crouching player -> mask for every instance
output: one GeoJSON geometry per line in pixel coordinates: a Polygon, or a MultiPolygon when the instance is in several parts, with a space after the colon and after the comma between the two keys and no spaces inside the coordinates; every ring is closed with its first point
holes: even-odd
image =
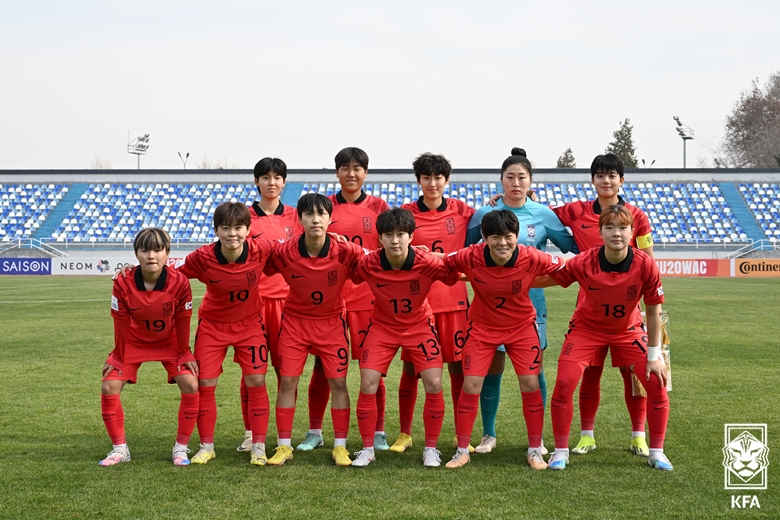
{"type": "Polygon", "coordinates": [[[197,422],[201,442],[200,449],[192,459],[192,463],[205,464],[215,458],[214,435],[217,413],[215,390],[229,345],[234,347],[235,359],[240,365],[249,396],[249,419],[252,435],[250,464],[266,465],[265,441],[268,425],[269,401],[265,383],[268,361],[267,339],[262,316],[262,303],[258,282],[275,243],[264,239],[246,240],[250,229],[251,217],[246,205],[226,201],[215,209],[213,221],[218,241],[195,250],[176,269],[188,278],[196,278],[206,285],[206,292],[199,310],[198,325],[194,348],[200,371],[199,384],[200,404],[197,422]]]}
{"type": "Polygon", "coordinates": [[[124,414],[120,398],[121,391],[128,382],[136,384],[138,367],[146,361],[161,361],[167,372],[169,383],[177,382],[182,395],[178,415],[178,431],[172,454],[173,465],[182,466],[189,465],[187,445],[194,429],[198,412],[198,370],[195,358],[189,350],[190,321],[192,312],[192,296],[188,278],[165,265],[170,251],[170,237],[163,229],[147,227],[134,238],[134,250],[140,265],[129,271],[128,276],[115,278],[111,301],[111,314],[114,319],[115,347],[104,364],[101,403],[103,419],[114,449],[100,462],[100,466],[110,466],[131,460],[125,437],[124,414]]]}
{"type": "Polygon", "coordinates": [[[464,379],[456,416],[457,450],[451,461],[446,464],[448,468],[460,467],[470,462],[469,443],[477,413],[481,389],[497,348],[503,344],[515,368],[522,396],[523,412],[528,432],[527,461],[533,469],[542,470],[548,467],[541,454],[544,407],[538,379],[541,362],[535,311],[529,297],[529,290],[536,277],[546,275],[560,269],[563,260],[533,248],[517,244],[519,225],[518,219],[511,211],[502,209],[484,214],[481,224],[483,242],[446,256],[444,262],[451,270],[465,273],[472,285],[474,297],[469,313],[470,321],[462,354],[464,379]]]}
{"type": "Polygon", "coordinates": [[[364,447],[357,453],[352,466],[365,467],[375,459],[374,443],[377,412],[376,394],[380,381],[400,347],[404,350],[422,380],[426,395],[423,416],[425,435],[425,447],[423,451],[423,465],[434,468],[441,464],[440,454],[436,447],[442,426],[445,407],[441,386],[443,362],[432,311],[426,297],[433,283],[438,280],[453,286],[458,280],[458,274],[447,269],[440,259],[425,251],[410,247],[416,222],[410,211],[403,209],[392,209],[378,215],[376,225],[382,248],[362,258],[352,276],[354,283],[366,282],[374,297],[374,306],[365,337],[359,348],[361,381],[357,410],[358,424],[364,447]]]}
{"type": "Polygon", "coordinates": [[[280,375],[280,386],[276,404],[276,417],[278,432],[278,445],[275,455],[268,460],[268,465],[282,465],[293,457],[291,442],[298,384],[309,353],[319,357],[332,394],[331,413],[335,438],[332,456],[338,466],[348,466],[352,463],[346,448],[350,419],[350,402],[346,382],[349,360],[349,352],[342,289],[350,271],[364,254],[363,248],[353,242],[339,241],[327,233],[333,209],[331,201],[323,195],[311,193],[300,198],[297,205],[298,216],[305,233],[277,247],[265,270],[266,274],[281,273],[290,290],[284,304],[274,365],[280,375]]]}
{"type": "Polygon", "coordinates": [[[605,245],[585,252],[572,259],[552,277],[566,288],[577,280],[581,288],[580,296],[561,350],[555,387],[551,403],[552,422],[555,441],[555,451],[548,461],[550,469],[565,470],[569,457],[568,443],[573,413],[573,393],[586,367],[595,359],[603,359],[607,348],[610,350],[613,366],[627,367],[638,376],[648,395],[647,419],[649,427],[650,442],[648,464],[656,469],[670,471],[674,468],[662,451],[669,415],[669,405],[666,387],[666,368],[660,356],[661,305],[664,300],[660,276],[656,264],[650,256],[629,246],[633,233],[633,216],[624,206],[614,205],[602,209],[599,219],[599,227],[605,245]],[[644,299],[647,317],[647,331],[643,325],[639,304],[640,299],[644,299]]]}

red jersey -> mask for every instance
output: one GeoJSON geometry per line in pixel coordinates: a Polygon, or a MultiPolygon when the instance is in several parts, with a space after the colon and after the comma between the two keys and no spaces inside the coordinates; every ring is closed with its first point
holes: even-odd
{"type": "Polygon", "coordinates": [[[190,253],[176,265],[176,269],[188,278],[196,278],[206,285],[207,289],[199,310],[199,317],[212,321],[228,323],[240,321],[254,314],[261,312],[262,304],[258,283],[266,263],[276,243],[261,239],[253,240],[249,239],[244,244],[243,252],[235,263],[229,263],[221,251],[220,241],[202,247],[190,253]]]}
{"type": "MultiPolygon", "coordinates": [[[[411,211],[416,221],[416,226],[412,241],[412,245],[425,245],[433,252],[446,253],[453,252],[463,248],[466,244],[466,236],[470,220],[476,210],[459,200],[443,198],[442,204],[434,210],[430,210],[424,203],[422,195],[417,202],[403,205],[402,208],[411,211]]],[[[468,294],[465,282],[459,282],[453,286],[448,286],[438,281],[432,286],[428,299],[434,313],[464,310],[468,309],[468,294]]]]}
{"type": "Polygon", "coordinates": [[[648,255],[640,250],[630,247],[626,258],[620,264],[612,264],[607,261],[603,247],[591,249],[569,260],[564,267],[551,276],[565,288],[575,281],[579,282],[580,294],[571,323],[592,330],[607,333],[623,332],[633,327],[643,325],[638,301],[643,298],[646,306],[664,303],[663,290],[659,272],[655,261],[648,255]]]}
{"type": "MultiPolygon", "coordinates": [[[[261,238],[274,241],[287,241],[303,233],[303,229],[299,221],[296,209],[290,206],[286,206],[280,203],[275,212],[269,215],[264,212],[257,201],[249,207],[251,218],[250,235],[252,239],[261,238]]],[[[262,298],[282,299],[286,297],[289,289],[280,273],[270,277],[263,273],[260,282],[260,294],[262,298]]]]}
{"type": "MultiPolygon", "coordinates": [[[[575,201],[552,209],[558,217],[562,224],[570,228],[580,252],[604,245],[599,229],[599,217],[601,213],[601,207],[597,199],[585,202],[575,201]]],[[[634,220],[632,237],[630,245],[642,249],[653,246],[652,231],[648,217],[641,209],[624,201],[622,197],[618,195],[618,204],[623,206],[631,212],[634,220]]]]}
{"type": "Polygon", "coordinates": [[[266,273],[280,273],[291,289],[284,304],[284,312],[297,317],[324,319],[340,315],[344,308],[342,289],[357,261],[365,254],[365,250],[357,244],[337,242],[326,235],[324,246],[317,257],[310,257],[305,246],[305,236],[301,235],[297,240],[292,240],[278,246],[266,267],[266,273]]]}
{"type": "MultiPolygon", "coordinates": [[[[192,296],[189,279],[166,265],[152,291],[146,290],[140,268],[136,267],[129,271],[126,277],[119,276],[114,282],[111,301],[111,314],[113,318],[130,320],[126,341],[138,348],[155,348],[176,340],[175,321],[180,318],[189,318],[192,314],[192,296]]],[[[123,360],[123,352],[118,352],[118,358],[123,360]]]]}
{"type": "MultiPolygon", "coordinates": [[[[349,240],[369,250],[374,250],[380,248],[379,236],[375,228],[376,216],[389,209],[388,205],[382,198],[366,195],[363,191],[355,202],[346,202],[340,191],[329,197],[333,205],[332,221],[328,229],[329,232],[335,233],[346,236],[349,240]]],[[[368,291],[357,290],[351,281],[347,281],[343,290],[343,297],[348,311],[371,310],[373,302],[372,294],[368,291]]]]}
{"type": "Polygon", "coordinates": [[[440,259],[425,251],[410,247],[406,261],[400,270],[394,270],[390,264],[383,249],[376,250],[361,258],[352,274],[352,279],[357,283],[366,282],[374,296],[374,307],[371,319],[392,328],[401,329],[420,323],[427,317],[432,317],[432,310],[426,298],[433,283],[438,280],[448,285],[456,284],[459,274],[446,268],[440,259]]]}
{"type": "Polygon", "coordinates": [[[561,268],[564,263],[563,259],[538,250],[538,249],[518,244],[515,251],[507,264],[500,266],[493,261],[487,244],[483,242],[450,254],[444,260],[446,266],[454,271],[466,273],[474,291],[474,297],[469,312],[469,319],[482,325],[499,330],[515,328],[524,323],[534,323],[536,318],[535,310],[530,300],[528,292],[536,276],[547,275],[561,268]]]}

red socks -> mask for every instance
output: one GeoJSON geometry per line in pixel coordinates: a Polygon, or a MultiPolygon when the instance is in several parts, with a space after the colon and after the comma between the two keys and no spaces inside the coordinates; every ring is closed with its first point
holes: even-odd
{"type": "MultiPolygon", "coordinates": [[[[570,430],[573,417],[573,394],[580,379],[583,375],[583,366],[573,362],[559,361],[557,376],[551,402],[551,416],[556,449],[568,449],[570,430]]],[[[524,402],[524,413],[525,411],[525,400],[524,402]]]]}
{"type": "Polygon", "coordinates": [[[418,391],[418,381],[416,377],[409,375],[404,371],[402,371],[399,386],[399,408],[400,432],[411,436],[414,414],[418,391]]]}
{"type": "Polygon", "coordinates": [[[424,405],[423,415],[425,434],[425,448],[436,448],[442,427],[445,408],[443,393],[440,391],[435,394],[427,393],[424,405]]]}
{"type": "Polygon", "coordinates": [[[358,425],[364,448],[373,448],[374,444],[374,436],[375,432],[377,408],[376,403],[376,394],[367,394],[360,392],[357,404],[356,412],[357,412],[358,425]]]}
{"type": "Polygon", "coordinates": [[[600,400],[600,381],[603,370],[603,366],[591,366],[586,369],[582,375],[582,382],[580,386],[579,399],[580,408],[581,426],[581,430],[593,430],[600,400]]]}
{"type": "Polygon", "coordinates": [[[377,409],[377,421],[375,429],[375,432],[381,432],[385,431],[386,396],[386,385],[383,377],[380,379],[376,395],[377,409]]]}
{"type": "Polygon", "coordinates": [[[176,442],[180,444],[187,445],[189,441],[196,424],[198,413],[199,399],[199,395],[197,392],[193,394],[182,394],[178,414],[178,425],[176,442]]]}
{"type": "Polygon", "coordinates": [[[458,441],[458,447],[462,449],[467,449],[470,443],[473,426],[477,416],[480,393],[472,394],[468,394],[462,390],[458,402],[458,407],[456,411],[456,429],[458,441]]]}
{"type": "Polygon", "coordinates": [[[216,386],[199,386],[199,411],[197,419],[198,430],[201,443],[208,444],[213,444],[214,440],[214,433],[217,416],[217,411],[215,395],[216,386]]]}
{"type": "Polygon", "coordinates": [[[626,405],[628,409],[632,424],[632,431],[640,431],[644,432],[645,428],[646,408],[647,399],[641,395],[633,396],[633,389],[632,374],[630,371],[621,369],[620,372],[623,379],[624,387],[624,393],[626,405]]]}
{"type": "Polygon", "coordinates": [[[284,408],[276,407],[276,417],[278,437],[280,439],[291,439],[293,425],[295,413],[295,408],[284,408]]]}
{"type": "Polygon", "coordinates": [[[523,408],[523,412],[527,427],[529,448],[536,448],[541,446],[543,425],[544,425],[544,406],[541,395],[541,391],[538,389],[533,392],[521,392],[523,408]]]}
{"type": "Polygon", "coordinates": [[[648,404],[647,411],[647,419],[649,431],[649,447],[652,449],[663,449],[669,414],[669,402],[666,387],[660,387],[660,382],[657,376],[651,373],[649,381],[646,381],[645,376],[647,361],[635,364],[634,370],[638,378],[645,388],[647,392],[647,398],[645,399],[648,404]]]}
{"type": "Polygon", "coordinates": [[[249,401],[248,405],[250,430],[252,431],[252,442],[256,443],[260,442],[265,444],[269,420],[269,400],[266,385],[247,387],[247,391],[249,396],[249,401]]]}
{"type": "Polygon", "coordinates": [[[312,375],[308,389],[308,394],[309,400],[308,404],[309,410],[309,428],[313,430],[321,430],[330,395],[330,388],[324,370],[313,369],[312,375]]]}
{"type": "Polygon", "coordinates": [[[240,383],[240,388],[241,408],[243,421],[245,430],[251,430],[249,418],[249,396],[245,382],[242,376],[240,383]]]}
{"type": "Polygon", "coordinates": [[[334,431],[334,439],[346,439],[348,435],[350,419],[350,409],[335,409],[331,408],[331,415],[334,431]]]}
{"type": "Polygon", "coordinates": [[[120,398],[120,395],[101,395],[101,405],[102,417],[109,436],[113,445],[120,445],[126,443],[124,427],[124,414],[120,398]]]}

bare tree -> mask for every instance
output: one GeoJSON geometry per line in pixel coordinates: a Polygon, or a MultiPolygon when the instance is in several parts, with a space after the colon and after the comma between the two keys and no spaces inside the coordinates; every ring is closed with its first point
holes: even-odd
{"type": "Polygon", "coordinates": [[[763,88],[757,78],[753,80],[752,87],[741,93],[740,97],[726,121],[726,134],[720,150],[718,161],[739,167],[780,167],[780,72],[774,72],[769,78],[763,88]]]}
{"type": "Polygon", "coordinates": [[[241,169],[241,166],[235,163],[228,163],[228,160],[224,157],[215,160],[211,160],[208,156],[204,156],[197,164],[198,169],[217,169],[221,170],[236,169],[241,169]]]}
{"type": "Polygon", "coordinates": [[[91,165],[91,169],[96,170],[107,170],[112,169],[112,164],[109,160],[103,159],[96,155],[92,161],[91,165]]]}

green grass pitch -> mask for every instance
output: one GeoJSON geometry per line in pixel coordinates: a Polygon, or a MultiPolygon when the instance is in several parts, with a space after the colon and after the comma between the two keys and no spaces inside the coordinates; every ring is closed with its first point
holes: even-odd
{"type": "MultiPolygon", "coordinates": [[[[0,518],[673,518],[776,518],[780,516],[780,359],[777,342],[780,337],[780,279],[666,279],[665,288],[672,335],[673,387],[666,451],[676,468],[672,473],[653,471],[643,459],[629,454],[630,425],[623,401],[621,379],[616,369],[606,369],[596,427],[597,451],[584,456],[573,455],[565,472],[534,472],[525,463],[526,435],[517,380],[506,373],[498,421],[498,448],[490,455],[474,455],[471,464],[459,470],[422,468],[422,389],[413,434],[416,444],[405,454],[378,453],[377,461],[367,468],[337,468],[330,460],[332,433],[328,414],[325,427],[326,448],[298,454],[283,467],[251,467],[247,455],[234,450],[244,436],[239,404],[237,366],[227,361],[217,392],[219,412],[216,434],[216,460],[203,467],[174,468],[170,461],[179,396],[176,387],[164,384],[164,370],[156,363],[141,369],[138,385],[128,386],[123,393],[128,438],[133,461],[105,469],[96,464],[111,448],[102,422],[99,402],[100,368],[112,345],[112,326],[109,314],[110,279],[94,277],[5,277],[0,277],[0,518]],[[731,510],[731,496],[743,493],[725,490],[722,457],[724,423],[768,423],[770,458],[768,490],[744,493],[758,495],[761,509],[731,510]]],[[[577,289],[547,289],[550,317],[546,369],[551,395],[557,358],[577,289]]],[[[387,431],[392,442],[397,434],[397,388],[400,363],[396,360],[388,377],[387,431]]],[[[448,382],[445,375],[445,398],[448,410],[439,446],[446,461],[452,455],[454,431],[448,382]]],[[[292,443],[300,442],[307,428],[306,391],[309,376],[303,375],[292,443]]],[[[354,362],[349,377],[353,414],[348,448],[354,452],[361,447],[354,413],[359,375],[354,362]]],[[[553,446],[548,407],[545,431],[546,446],[553,446]]],[[[275,422],[272,415],[269,431],[269,453],[275,445],[275,422]]],[[[576,409],[571,442],[576,442],[579,427],[576,409]]],[[[269,376],[271,404],[275,401],[275,377],[269,376]]],[[[478,419],[472,440],[478,442],[482,428],[478,419]]],[[[203,295],[203,286],[193,282],[196,299],[203,295]]],[[[190,446],[197,449],[197,431],[190,446]]]]}

